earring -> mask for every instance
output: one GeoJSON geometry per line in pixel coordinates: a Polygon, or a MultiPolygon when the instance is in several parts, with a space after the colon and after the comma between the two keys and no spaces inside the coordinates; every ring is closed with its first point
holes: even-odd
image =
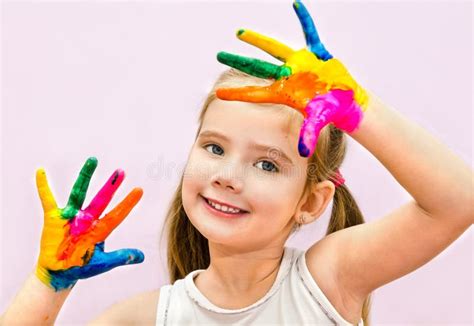
{"type": "Polygon", "coordinates": [[[305,224],[305,215],[303,215],[305,214],[301,215],[300,220],[300,224],[305,224]]]}

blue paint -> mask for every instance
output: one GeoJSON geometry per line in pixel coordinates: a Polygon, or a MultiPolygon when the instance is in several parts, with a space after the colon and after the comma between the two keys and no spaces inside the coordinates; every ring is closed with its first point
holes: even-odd
{"type": "Polygon", "coordinates": [[[300,156],[304,157],[308,157],[310,152],[310,149],[304,144],[303,139],[301,136],[299,139],[298,145],[298,149],[300,156]]]}
{"type": "Polygon", "coordinates": [[[144,261],[144,253],[137,249],[123,249],[107,253],[104,252],[104,241],[95,245],[94,253],[86,265],[79,267],[74,267],[64,270],[55,271],[47,270],[52,277],[51,282],[51,286],[57,291],[72,288],[79,279],[89,278],[108,271],[116,267],[124,265],[140,263],[144,261]]]}
{"type": "Polygon", "coordinates": [[[306,43],[310,51],[314,53],[320,60],[326,61],[334,57],[326,50],[326,49],[320,40],[318,33],[313,20],[308,11],[302,2],[297,0],[293,3],[293,7],[300,21],[306,39],[306,43]]]}

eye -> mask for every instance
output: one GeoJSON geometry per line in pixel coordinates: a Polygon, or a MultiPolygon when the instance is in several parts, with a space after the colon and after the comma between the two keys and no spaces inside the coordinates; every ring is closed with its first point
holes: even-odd
{"type": "Polygon", "coordinates": [[[209,145],[205,145],[204,147],[207,151],[206,147],[207,148],[211,146],[215,146],[213,147],[218,149],[217,152],[218,152],[217,154],[214,150],[208,151],[214,154],[221,155],[223,152],[222,148],[219,146],[215,144],[207,144],[209,145]]]}
{"type": "MultiPolygon", "coordinates": [[[[275,173],[279,172],[279,170],[277,166],[273,163],[269,161],[263,160],[259,162],[258,161],[257,165],[261,163],[262,163],[262,169],[267,172],[271,172],[275,173]]],[[[207,151],[213,154],[220,155],[224,154],[223,153],[223,149],[218,145],[212,143],[203,146],[206,150],[207,151]],[[208,148],[212,148],[209,151],[208,148]]]]}
{"type": "Polygon", "coordinates": [[[279,172],[279,170],[277,166],[271,162],[269,161],[261,161],[256,164],[258,164],[262,163],[263,170],[269,172],[275,172],[273,173],[279,172]],[[264,168],[269,168],[269,170],[268,170],[264,168]]]}

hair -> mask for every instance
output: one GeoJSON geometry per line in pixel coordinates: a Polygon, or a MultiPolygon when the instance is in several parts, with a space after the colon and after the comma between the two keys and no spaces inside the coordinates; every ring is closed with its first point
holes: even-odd
{"type": "MultiPolygon", "coordinates": [[[[196,229],[190,221],[184,209],[182,199],[183,172],[180,181],[174,194],[167,212],[160,240],[163,236],[164,231],[167,235],[167,262],[170,281],[172,285],[176,280],[184,278],[187,274],[197,269],[206,269],[210,263],[208,240],[196,229]]],[[[346,153],[346,136],[342,131],[330,124],[321,130],[315,152],[308,160],[307,176],[303,193],[309,190],[312,185],[321,181],[335,178],[346,153]]],[[[326,232],[327,235],[349,227],[364,223],[364,218],[355,200],[346,185],[342,184],[337,187],[334,195],[331,216],[326,232]]],[[[195,138],[199,135],[206,112],[211,102],[217,98],[215,93],[216,89],[223,87],[240,87],[250,85],[268,86],[273,81],[254,77],[234,69],[225,70],[219,77],[208,94],[201,109],[198,120],[199,125],[195,138]]],[[[281,104],[260,104],[278,111],[283,111],[290,115],[289,124],[294,119],[302,119],[302,115],[293,109],[281,104]]],[[[369,317],[371,302],[371,294],[369,294],[363,303],[362,316],[365,325],[369,325],[369,317]]],[[[299,229],[300,225],[296,221],[292,233],[299,229]]]]}

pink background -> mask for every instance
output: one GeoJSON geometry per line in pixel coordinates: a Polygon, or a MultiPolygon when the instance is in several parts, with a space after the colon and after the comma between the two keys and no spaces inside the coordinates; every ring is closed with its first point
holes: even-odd
{"type": "MultiPolygon", "coordinates": [[[[268,55],[238,40],[233,34],[239,27],[246,27],[273,36],[297,48],[304,46],[304,38],[290,2],[90,2],[6,2],[2,3],[1,218],[1,290],[0,309],[2,313],[35,264],[42,225],[42,212],[34,181],[35,168],[44,166],[59,204],[64,205],[79,170],[86,158],[93,155],[99,160],[85,203],[97,192],[115,168],[122,167],[128,175],[109,208],[113,206],[135,186],[144,187],[144,197],[128,218],[107,240],[106,251],[127,247],[141,248],[147,257],[144,264],[119,268],[77,284],[59,316],[58,325],[84,324],[111,304],[143,291],[154,289],[168,283],[165,246],[158,241],[163,219],[196,131],[198,110],[214,79],[224,68],[214,57],[221,50],[272,60],[268,55]]],[[[472,3],[459,1],[431,2],[307,1],[323,41],[331,52],[343,61],[357,80],[403,114],[426,128],[472,166],[472,3]]],[[[467,325],[472,323],[472,227],[442,253],[420,269],[375,291],[372,314],[374,325],[417,324],[467,325]]],[[[410,196],[365,148],[350,139],[347,159],[341,170],[368,221],[381,217],[409,200],[410,196]]],[[[305,249],[321,237],[328,223],[329,209],[322,219],[303,230],[287,244],[305,249]]]]}

